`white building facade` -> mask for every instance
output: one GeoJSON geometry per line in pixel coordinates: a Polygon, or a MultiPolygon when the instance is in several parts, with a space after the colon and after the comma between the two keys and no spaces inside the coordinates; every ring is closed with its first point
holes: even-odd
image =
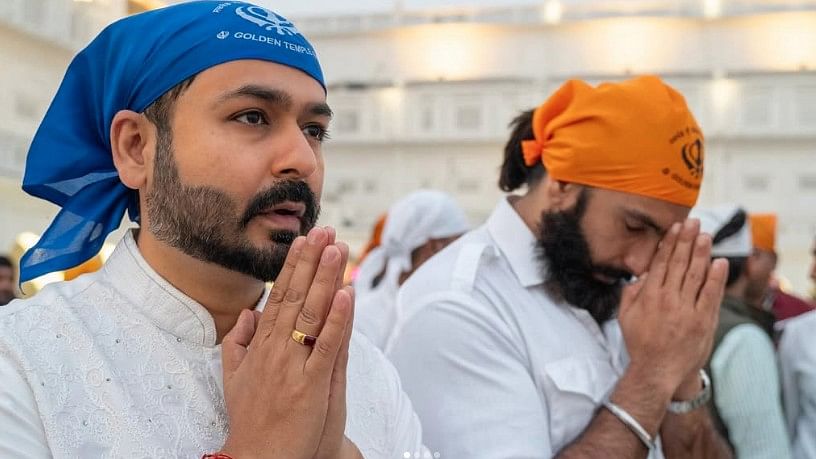
{"type": "MultiPolygon", "coordinates": [[[[430,11],[400,9],[376,14],[292,18],[317,49],[329,84],[329,100],[336,114],[326,151],[327,171],[322,222],[338,227],[341,236],[357,248],[363,244],[376,217],[399,197],[422,186],[453,193],[477,225],[489,214],[500,194],[496,183],[509,121],[520,111],[537,106],[566,79],[576,77],[596,82],[645,73],[657,73],[684,93],[707,137],[707,165],[701,203],[736,202],[755,212],[776,212],[779,216],[780,271],[801,294],[810,289],[807,270],[816,228],[816,45],[816,1],[677,0],[625,1],[576,0],[561,2],[552,0],[531,5],[489,8],[461,7],[430,11]]],[[[73,54],[103,26],[128,11],[125,0],[2,0],[0,7],[0,88],[0,172],[0,252],[22,231],[42,232],[57,208],[24,195],[19,189],[26,148],[73,54]]]]}
{"type": "Polygon", "coordinates": [[[725,5],[691,2],[651,2],[588,2],[559,4],[556,16],[551,2],[542,6],[344,17],[311,17],[295,21],[317,48],[330,84],[329,97],[336,114],[327,151],[327,180],[324,211],[325,221],[338,226],[343,236],[355,242],[365,240],[373,220],[397,198],[421,186],[452,192],[477,224],[489,214],[500,194],[496,183],[509,121],[520,111],[535,107],[567,79],[576,77],[595,82],[623,79],[636,74],[658,73],[685,95],[707,137],[706,175],[700,201],[703,206],[727,201],[742,204],[751,212],[777,212],[779,220],[780,273],[802,294],[812,287],[807,276],[816,229],[816,46],[816,14],[802,2],[733,2],[725,5]],[[629,12],[609,11],[609,4],[632,8],[629,12]]]}

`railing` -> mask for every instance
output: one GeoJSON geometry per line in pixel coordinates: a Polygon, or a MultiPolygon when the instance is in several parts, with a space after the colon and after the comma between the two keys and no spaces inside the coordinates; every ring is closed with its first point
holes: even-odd
{"type": "Polygon", "coordinates": [[[607,17],[628,16],[671,16],[712,18],[774,12],[816,10],[816,0],[574,0],[570,1],[548,0],[537,4],[506,7],[465,7],[418,10],[395,9],[390,11],[356,15],[321,15],[297,17],[292,18],[301,30],[311,36],[350,33],[360,33],[412,25],[440,23],[484,23],[528,25],[565,22],[607,17]]]}

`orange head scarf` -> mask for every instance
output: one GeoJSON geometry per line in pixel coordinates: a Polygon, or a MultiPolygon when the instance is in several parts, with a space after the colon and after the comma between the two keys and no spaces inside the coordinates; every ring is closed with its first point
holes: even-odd
{"type": "Polygon", "coordinates": [[[370,239],[362,250],[357,263],[362,263],[362,262],[372,250],[380,246],[382,242],[382,234],[387,217],[387,213],[384,213],[379,216],[374,225],[370,239]]]}
{"type": "Polygon", "coordinates": [[[525,162],[529,167],[541,161],[552,179],[647,196],[690,207],[696,203],[703,175],[703,136],[682,95],[655,76],[645,76],[619,83],[606,83],[593,87],[580,80],[569,80],[533,113],[534,140],[524,141],[522,145],[525,162]]]}
{"type": "Polygon", "coordinates": [[[775,253],[776,251],[775,245],[776,235],[777,218],[775,214],[769,213],[765,214],[750,214],[750,223],[752,234],[753,245],[755,248],[775,253]]]}

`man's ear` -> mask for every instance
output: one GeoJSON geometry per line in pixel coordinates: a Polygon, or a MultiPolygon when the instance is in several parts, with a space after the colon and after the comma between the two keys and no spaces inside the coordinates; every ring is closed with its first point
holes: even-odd
{"type": "Polygon", "coordinates": [[[551,209],[559,211],[563,211],[574,207],[578,200],[581,191],[584,187],[578,184],[556,180],[547,176],[543,185],[549,201],[551,204],[551,209]]]}
{"type": "Polygon", "coordinates": [[[121,181],[129,188],[138,190],[145,187],[150,171],[150,163],[154,154],[154,150],[156,135],[155,127],[141,114],[128,110],[122,110],[117,112],[111,124],[110,136],[113,160],[121,181]]]}

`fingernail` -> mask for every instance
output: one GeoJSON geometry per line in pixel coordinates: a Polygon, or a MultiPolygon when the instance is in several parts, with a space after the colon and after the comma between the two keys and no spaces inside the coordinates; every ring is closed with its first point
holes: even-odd
{"type": "Polygon", "coordinates": [[[322,238],[324,234],[323,230],[320,228],[313,228],[309,233],[307,237],[307,241],[310,245],[314,245],[318,243],[322,238]]]}
{"type": "Polygon", "coordinates": [[[298,236],[292,243],[291,247],[290,245],[290,250],[294,250],[297,251],[301,249],[306,237],[301,236],[298,236]]]}
{"type": "Polygon", "coordinates": [[[324,251],[322,255],[322,262],[325,263],[330,263],[334,261],[338,258],[338,251],[333,247],[329,247],[324,250],[324,251]]]}
{"type": "Polygon", "coordinates": [[[684,223],[684,228],[687,229],[691,229],[693,228],[695,224],[695,220],[693,219],[687,219],[684,223]]]}

